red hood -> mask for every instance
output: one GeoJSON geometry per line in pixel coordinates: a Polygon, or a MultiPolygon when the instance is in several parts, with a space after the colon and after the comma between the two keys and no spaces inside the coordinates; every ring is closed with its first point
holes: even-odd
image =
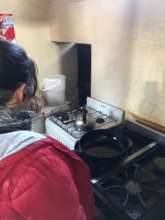
{"type": "Polygon", "coordinates": [[[37,220],[41,219],[46,220],[92,220],[94,215],[94,205],[89,171],[87,166],[83,163],[79,157],[57,141],[49,137],[36,141],[17,152],[13,153],[0,161],[0,170],[1,174],[0,179],[1,189],[0,187],[1,203],[1,207],[5,207],[0,210],[0,217],[7,216],[10,212],[12,216],[17,216],[8,219],[16,220],[20,218],[22,220],[26,219],[37,220]]]}

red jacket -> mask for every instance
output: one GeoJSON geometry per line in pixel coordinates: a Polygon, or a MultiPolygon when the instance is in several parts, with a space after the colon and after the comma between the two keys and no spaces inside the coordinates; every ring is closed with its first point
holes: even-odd
{"type": "Polygon", "coordinates": [[[10,153],[8,149],[8,156],[6,156],[0,160],[0,220],[92,220],[94,215],[94,204],[90,181],[90,175],[87,166],[82,162],[78,156],[69,150],[57,141],[49,137],[42,139],[35,142],[14,153],[10,153]]]}

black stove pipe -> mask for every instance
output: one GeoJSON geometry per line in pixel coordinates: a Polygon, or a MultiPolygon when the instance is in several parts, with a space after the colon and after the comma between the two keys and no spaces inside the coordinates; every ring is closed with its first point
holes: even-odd
{"type": "Polygon", "coordinates": [[[82,112],[83,122],[86,123],[87,123],[87,111],[85,106],[82,107],[82,112]]]}

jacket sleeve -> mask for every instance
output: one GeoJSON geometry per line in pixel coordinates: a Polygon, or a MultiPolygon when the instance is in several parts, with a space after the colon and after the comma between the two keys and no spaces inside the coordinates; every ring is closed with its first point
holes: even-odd
{"type": "Polygon", "coordinates": [[[66,161],[68,166],[72,172],[72,179],[74,179],[78,192],[80,199],[82,205],[83,205],[86,215],[86,219],[89,220],[93,220],[95,215],[95,207],[94,198],[92,190],[92,185],[90,180],[91,178],[89,167],[82,161],[78,155],[68,149],[62,144],[60,143],[56,140],[50,137],[49,136],[48,140],[51,140],[52,144],[56,150],[57,149],[58,149],[63,152],[65,156],[63,157],[64,161],[67,157],[67,161],[66,161]]]}
{"type": "MultiPolygon", "coordinates": [[[[56,172],[53,177],[47,176],[46,171],[43,171],[46,173],[39,177],[31,187],[28,186],[27,190],[18,195],[13,192],[12,201],[12,205],[18,213],[20,213],[28,219],[31,220],[88,220],[83,206],[80,201],[80,197],[74,182],[71,177],[66,174],[65,172],[61,173],[56,172]]],[[[22,183],[20,182],[17,187],[23,187],[24,184],[26,184],[27,177],[22,179],[22,183]]],[[[13,220],[17,220],[17,218],[13,218],[13,220]]],[[[18,189],[13,190],[16,192],[18,189]]]]}

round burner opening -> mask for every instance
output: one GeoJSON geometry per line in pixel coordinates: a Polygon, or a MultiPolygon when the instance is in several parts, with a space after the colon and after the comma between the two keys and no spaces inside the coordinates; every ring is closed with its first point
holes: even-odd
{"type": "Polygon", "coordinates": [[[105,122],[105,119],[100,117],[99,116],[96,120],[96,123],[101,124],[105,122]]]}
{"type": "Polygon", "coordinates": [[[68,112],[58,112],[60,113],[55,113],[54,115],[57,119],[61,121],[61,122],[66,121],[70,119],[70,116],[68,112]]]}
{"type": "Polygon", "coordinates": [[[142,189],[140,185],[137,181],[133,180],[129,180],[125,185],[125,187],[126,191],[130,193],[130,195],[136,195],[142,192],[142,189]]]}

